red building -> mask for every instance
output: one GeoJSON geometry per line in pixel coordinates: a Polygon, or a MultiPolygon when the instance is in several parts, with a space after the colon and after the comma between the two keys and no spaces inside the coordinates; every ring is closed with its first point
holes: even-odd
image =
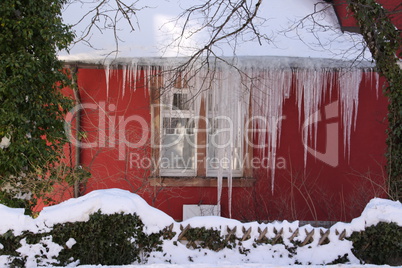
{"type": "MultiPolygon", "coordinates": [[[[197,71],[173,71],[177,65],[167,60],[149,61],[134,59],[117,60],[106,65],[93,61],[66,61],[66,66],[75,70],[80,105],[67,118],[67,129],[71,130],[69,155],[76,165],[89,170],[92,174],[89,180],[76,185],[76,194],[84,194],[95,189],[122,188],[139,194],[152,205],[164,211],[176,219],[182,219],[184,205],[220,205],[220,215],[243,220],[348,220],[359,215],[368,200],[376,196],[386,197],[385,152],[387,101],[381,92],[384,81],[373,72],[371,64],[363,63],[351,67],[351,63],[333,60],[274,57],[239,58],[239,69],[228,66],[215,66],[214,71],[203,69],[197,71]]],[[[334,4],[344,30],[350,29],[354,24],[343,5],[334,4]]]]}

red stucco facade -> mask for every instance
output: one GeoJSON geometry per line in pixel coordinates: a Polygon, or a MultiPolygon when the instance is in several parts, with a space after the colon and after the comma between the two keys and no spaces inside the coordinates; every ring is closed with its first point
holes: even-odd
{"type": "MultiPolygon", "coordinates": [[[[347,221],[359,215],[370,198],[386,196],[385,169],[387,100],[382,91],[384,80],[380,77],[378,89],[371,72],[367,70],[360,85],[358,110],[356,126],[351,132],[349,158],[348,151],[344,146],[344,125],[342,121],[342,109],[336,80],[333,84],[334,89],[322,99],[322,106],[317,112],[320,116],[317,132],[317,151],[320,157],[308,152],[306,166],[304,155],[306,146],[312,148],[312,140],[305,145],[302,138],[302,127],[300,122],[305,122],[306,118],[301,118],[296,104],[295,81],[291,83],[290,96],[285,102],[283,108],[282,130],[280,145],[276,152],[276,170],[274,186],[270,167],[248,167],[241,179],[235,179],[232,196],[232,217],[241,220],[340,220],[347,221]],[[328,152],[328,144],[336,153],[336,162],[329,164],[322,160],[328,152]],[[330,106],[332,110],[325,110],[330,106]]],[[[151,162],[155,155],[155,151],[151,146],[154,139],[153,126],[159,115],[151,109],[154,99],[151,83],[144,78],[144,71],[139,68],[136,81],[125,80],[121,67],[113,70],[113,75],[107,76],[103,66],[77,64],[77,83],[82,103],[80,129],[81,133],[80,140],[91,148],[79,148],[80,159],[78,164],[89,170],[92,174],[91,178],[79,186],[80,195],[96,189],[122,188],[139,194],[152,205],[164,211],[176,219],[181,220],[184,204],[217,204],[216,178],[208,178],[201,176],[194,178],[166,178],[155,176],[155,163],[151,162]],[[135,165],[141,162],[141,167],[135,165]]],[[[356,23],[342,1],[332,1],[343,30],[357,31],[356,23]]],[[[221,204],[222,216],[229,216],[229,189],[225,180],[221,204]]],[[[264,149],[250,148],[246,146],[245,150],[255,157],[262,159],[264,149]]],[[[400,5],[399,1],[378,1],[391,11],[400,5]]],[[[396,13],[390,17],[397,27],[401,28],[401,16],[396,13]]],[[[75,158],[76,147],[72,146],[65,151],[67,156],[75,158]]],[[[63,199],[73,195],[73,190],[65,191],[63,199]]],[[[259,133],[253,133],[249,138],[257,141],[259,133]]],[[[72,124],[75,124],[76,117],[68,117],[72,124]]]]}
{"type": "MultiPolygon", "coordinates": [[[[346,152],[344,148],[341,110],[336,89],[326,96],[319,111],[321,119],[318,124],[317,152],[327,154],[328,143],[337,145],[338,154],[336,166],[329,165],[308,152],[306,168],[304,164],[304,149],[293,83],[290,98],[284,103],[281,140],[276,157],[276,171],[274,187],[272,187],[271,169],[266,167],[249,168],[246,175],[241,179],[242,183],[234,183],[232,198],[232,217],[243,220],[273,220],[277,219],[300,220],[349,220],[359,215],[367,201],[375,196],[385,196],[384,178],[387,101],[372,79],[372,75],[368,72],[364,76],[360,86],[358,115],[355,130],[351,132],[350,158],[345,156],[346,152]],[[325,107],[335,103],[336,113],[330,116],[326,114],[325,107]]],[[[80,195],[96,189],[121,188],[137,193],[147,200],[150,204],[164,211],[176,219],[182,219],[183,204],[217,204],[217,187],[212,178],[197,177],[198,183],[188,184],[195,178],[184,178],[188,183],[168,185],[154,183],[151,141],[152,127],[151,97],[152,91],[143,78],[132,82],[126,81],[124,96],[122,90],[123,75],[121,69],[115,70],[107,82],[105,70],[97,66],[77,67],[77,82],[83,107],[81,111],[81,140],[84,144],[80,149],[80,164],[91,172],[92,176],[87,182],[80,185],[80,195]],[[142,165],[138,166],[140,160],[142,165]]],[[[224,186],[221,204],[222,216],[229,216],[228,199],[228,188],[224,186]]],[[[262,158],[261,149],[252,149],[253,156],[262,158]]],[[[73,145],[72,151],[65,151],[73,157],[76,149],[73,145]]],[[[76,118],[67,117],[74,127],[76,118]]],[[[257,139],[257,133],[251,139],[257,139]]],[[[178,183],[184,179],[177,178],[178,183]]],[[[74,144],[75,135],[71,138],[74,144]]]]}

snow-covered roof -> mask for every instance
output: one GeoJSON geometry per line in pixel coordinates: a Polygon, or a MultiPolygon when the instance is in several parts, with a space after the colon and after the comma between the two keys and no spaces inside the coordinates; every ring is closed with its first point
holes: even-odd
{"type": "MultiPolygon", "coordinates": [[[[218,68],[226,69],[235,66],[239,69],[287,69],[291,68],[318,69],[328,68],[335,69],[347,69],[351,68],[370,69],[374,68],[375,64],[371,61],[363,60],[350,60],[330,59],[306,57],[266,56],[238,56],[236,57],[223,57],[223,61],[217,61],[216,66],[218,68]]],[[[73,56],[63,57],[60,58],[64,60],[66,65],[76,65],[82,68],[94,68],[94,66],[101,66],[102,69],[107,66],[111,66],[115,69],[121,66],[129,67],[130,66],[152,66],[171,67],[178,66],[188,61],[188,57],[147,57],[117,58],[112,58],[98,57],[83,59],[73,56]]]]}
{"type": "MultiPolygon", "coordinates": [[[[261,46],[256,40],[237,42],[234,55],[233,50],[234,43],[221,42],[215,52],[220,56],[272,56],[307,58],[319,58],[343,60],[351,60],[362,57],[363,48],[361,34],[344,33],[340,30],[339,23],[332,6],[324,1],[312,0],[284,0],[280,1],[262,1],[259,16],[267,20],[257,20],[261,32],[270,38],[271,42],[263,42],[261,46]]],[[[180,26],[183,22],[175,19],[189,2],[177,0],[160,0],[152,1],[152,7],[142,9],[137,12],[138,25],[135,31],[130,32],[122,23],[118,36],[121,40],[118,54],[112,53],[116,48],[115,39],[112,31],[92,31],[90,42],[96,49],[89,47],[83,42],[77,44],[72,47],[69,55],[65,52],[60,52],[60,58],[64,60],[84,60],[109,57],[150,58],[189,56],[195,49],[205,47],[207,32],[201,31],[183,39],[179,47],[175,44],[166,46],[175,38],[182,34],[180,26]]],[[[91,4],[76,4],[67,6],[63,13],[66,24],[73,24],[80,20],[91,4]]],[[[89,21],[85,21],[74,28],[79,36],[89,21]]],[[[151,5],[149,2],[138,1],[138,6],[151,5]]],[[[193,20],[192,29],[197,29],[197,22],[193,20]]],[[[250,40],[249,36],[245,36],[243,40],[250,40]]],[[[364,58],[370,58],[368,51],[364,58]]],[[[198,3],[190,0],[191,4],[198,3]]]]}

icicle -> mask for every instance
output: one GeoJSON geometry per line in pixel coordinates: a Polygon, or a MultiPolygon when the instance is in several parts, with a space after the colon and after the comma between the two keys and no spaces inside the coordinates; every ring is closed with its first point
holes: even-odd
{"type": "Polygon", "coordinates": [[[380,82],[379,74],[378,72],[374,72],[376,82],[377,98],[378,100],[379,96],[380,82]]]}
{"type": "Polygon", "coordinates": [[[376,93],[376,97],[378,100],[379,96],[379,88],[380,90],[379,81],[380,83],[379,78],[379,74],[377,71],[376,73],[374,69],[369,70],[371,71],[371,84],[375,84],[376,93]]]}
{"type": "Polygon", "coordinates": [[[141,74],[138,74],[139,70],[139,69],[136,63],[133,63],[131,66],[131,72],[132,82],[131,82],[133,85],[133,91],[135,92],[137,88],[137,77],[140,77],[141,74]]]}
{"type": "Polygon", "coordinates": [[[105,72],[106,86],[106,96],[108,99],[109,93],[109,88],[110,72],[110,64],[106,64],[104,67],[105,72]]]}
{"type": "Polygon", "coordinates": [[[339,81],[339,97],[341,102],[342,120],[343,127],[344,147],[344,155],[349,161],[350,153],[350,140],[351,136],[352,126],[353,124],[353,130],[355,130],[356,126],[358,106],[360,84],[362,79],[363,74],[361,70],[356,70],[354,71],[349,70],[340,72],[339,81]]]}
{"type": "MultiPolygon", "coordinates": [[[[304,165],[306,168],[307,162],[308,143],[310,142],[314,149],[317,148],[318,128],[318,123],[320,120],[320,116],[319,109],[322,108],[322,102],[329,93],[331,97],[334,84],[334,79],[337,78],[335,69],[319,68],[318,70],[302,69],[295,71],[296,81],[296,103],[298,107],[299,115],[299,125],[301,126],[302,136],[304,147],[304,165]],[[301,119],[303,117],[305,123],[301,124],[301,119]]],[[[314,150],[314,154],[318,151],[314,150]]]]}
{"type": "Polygon", "coordinates": [[[289,70],[277,69],[275,68],[271,69],[265,68],[267,69],[257,69],[252,75],[260,73],[262,74],[257,82],[253,91],[253,116],[258,116],[261,120],[257,121],[253,120],[253,128],[267,131],[268,135],[262,134],[259,135],[257,144],[259,148],[263,148],[261,151],[263,157],[268,157],[270,165],[271,177],[271,191],[274,191],[276,164],[276,151],[279,145],[280,140],[283,115],[283,106],[285,99],[289,98],[292,79],[292,75],[289,70]],[[266,122],[262,125],[257,125],[266,122]]]}
{"type": "Polygon", "coordinates": [[[240,86],[242,83],[241,76],[236,72],[229,72],[226,68],[223,70],[217,70],[214,74],[207,70],[199,70],[195,73],[190,71],[189,76],[194,77],[188,86],[194,89],[194,94],[200,94],[200,98],[196,98],[195,105],[195,110],[200,116],[200,99],[213,101],[206,103],[206,114],[202,116],[212,119],[210,127],[214,127],[217,131],[213,135],[213,140],[208,141],[210,147],[214,141],[216,145],[212,151],[215,155],[207,155],[208,158],[214,157],[219,160],[219,165],[214,168],[210,167],[208,162],[207,173],[212,174],[216,174],[217,182],[217,205],[220,207],[222,200],[223,182],[223,178],[227,178],[228,186],[228,195],[229,215],[231,218],[232,195],[233,177],[236,170],[235,165],[237,166],[242,164],[238,157],[242,154],[241,149],[241,145],[243,141],[245,121],[248,120],[249,98],[249,92],[240,86]],[[210,81],[211,77],[215,79],[210,81]]]}
{"type": "Polygon", "coordinates": [[[122,74],[123,72],[122,81],[122,95],[124,98],[125,93],[126,83],[127,69],[127,65],[124,64],[122,67],[122,74]]]}
{"type": "Polygon", "coordinates": [[[151,78],[152,71],[152,67],[154,66],[149,65],[145,67],[144,68],[144,84],[145,88],[149,88],[150,83],[149,82],[151,78]]]}
{"type": "MultiPolygon", "coordinates": [[[[325,67],[321,67],[321,63],[309,65],[304,62],[294,69],[269,61],[260,61],[253,59],[239,68],[247,74],[243,77],[229,66],[217,67],[214,72],[194,65],[192,70],[186,70],[188,77],[193,77],[188,86],[191,93],[200,96],[194,99],[194,116],[200,116],[201,106],[201,99],[208,101],[211,96],[213,100],[206,109],[206,114],[201,116],[213,118],[230,118],[230,131],[222,131],[214,136],[219,144],[231,141],[220,148],[216,148],[214,156],[219,159],[228,158],[228,166],[212,170],[217,178],[217,203],[221,204],[223,185],[223,178],[228,178],[229,216],[231,215],[233,176],[236,176],[237,155],[245,155],[239,151],[244,141],[244,135],[248,129],[244,129],[249,118],[249,108],[251,104],[253,120],[253,128],[266,131],[259,134],[256,144],[260,149],[261,157],[269,158],[269,165],[271,180],[271,191],[274,192],[277,149],[281,142],[283,107],[285,100],[290,98],[292,83],[295,87],[296,101],[304,146],[304,165],[307,166],[308,144],[317,148],[318,124],[323,101],[333,94],[332,89],[339,85],[339,97],[341,108],[345,155],[350,156],[350,145],[351,131],[356,128],[359,86],[362,79],[362,72],[325,67]]],[[[140,64],[137,59],[133,59],[122,66],[123,77],[122,95],[128,94],[127,83],[135,92],[137,84],[137,79],[144,77],[144,89],[149,90],[151,77],[158,73],[160,65],[163,73],[162,78],[162,86],[170,85],[176,74],[172,71],[179,65],[173,60],[165,64],[150,60],[140,64]]],[[[109,97],[109,88],[110,78],[114,73],[111,64],[105,64],[106,86],[106,93],[109,97]]],[[[224,120],[215,120],[217,130],[224,130],[229,123],[224,120]]],[[[372,80],[376,82],[378,87],[378,73],[372,72],[372,80]]]]}

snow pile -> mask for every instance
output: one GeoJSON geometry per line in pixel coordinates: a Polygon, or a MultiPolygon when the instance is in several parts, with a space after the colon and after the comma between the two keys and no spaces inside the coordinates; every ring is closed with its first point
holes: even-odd
{"type": "Polygon", "coordinates": [[[370,226],[375,225],[380,222],[386,222],[388,223],[393,222],[402,227],[402,214],[401,216],[402,208],[402,204],[399,202],[390,202],[389,200],[377,198],[373,198],[368,204],[362,213],[361,217],[357,218],[352,221],[352,225],[354,225],[354,221],[365,221],[365,228],[370,226]]]}
{"type": "MultiPolygon", "coordinates": [[[[264,264],[287,265],[298,263],[305,264],[325,264],[333,261],[340,257],[346,256],[351,264],[358,264],[359,260],[352,254],[352,242],[345,239],[339,240],[339,234],[345,230],[348,236],[354,231],[359,231],[378,222],[394,222],[402,227],[402,203],[376,198],[369,203],[360,217],[355,219],[350,223],[337,223],[328,230],[323,228],[314,228],[309,225],[299,226],[299,222],[276,222],[265,224],[260,224],[256,222],[242,223],[236,220],[219,217],[195,217],[180,223],[174,222],[172,218],[160,211],[150,206],[140,197],[127,191],[115,189],[94,191],[78,199],[71,199],[58,205],[44,209],[38,218],[34,219],[22,214],[22,210],[0,206],[0,229],[1,235],[12,229],[16,235],[26,230],[41,232],[57,223],[81,221],[88,221],[89,215],[100,210],[106,214],[121,213],[136,213],[141,219],[145,225],[144,232],[153,233],[162,230],[173,223],[172,231],[176,233],[173,238],[163,240],[162,252],[152,252],[146,262],[150,265],[161,265],[165,263],[170,263],[179,265],[204,264],[224,265],[257,264],[264,264]],[[231,249],[226,247],[219,251],[213,251],[206,248],[200,248],[194,249],[190,246],[186,245],[186,241],[178,241],[178,237],[184,227],[189,225],[193,228],[202,227],[219,231],[222,238],[232,231],[237,238],[242,238],[249,229],[249,235],[231,249]],[[266,230],[265,238],[271,240],[278,238],[277,234],[281,232],[281,238],[283,242],[273,245],[257,241],[261,236],[261,230],[266,230]],[[310,233],[314,241],[303,246],[295,246],[294,241],[302,242],[307,238],[310,233]],[[329,231],[329,243],[319,245],[321,234],[329,231]]],[[[70,238],[65,245],[59,245],[53,242],[51,235],[41,239],[40,243],[32,244],[28,243],[25,237],[21,242],[21,247],[16,251],[27,258],[27,267],[36,267],[37,255],[47,256],[40,260],[38,265],[47,266],[62,249],[74,247],[75,239],[70,238]]],[[[7,257],[3,255],[0,259],[0,264],[6,265],[7,257]]]]}
{"type": "Polygon", "coordinates": [[[14,208],[10,208],[1,204],[0,205],[0,234],[3,234],[9,230],[13,230],[16,235],[20,234],[24,229],[25,231],[28,225],[32,222],[32,218],[26,215],[24,215],[24,209],[14,208]]]}
{"type": "Polygon", "coordinates": [[[108,215],[116,213],[137,214],[141,219],[147,229],[143,231],[147,233],[154,233],[159,231],[173,222],[172,218],[163,212],[155,208],[148,205],[144,199],[137,195],[129,192],[118,189],[109,189],[107,190],[99,190],[91,192],[84,196],[83,197],[70,199],[60,204],[53,206],[44,208],[44,209],[37,218],[33,220],[36,227],[40,229],[42,228],[51,227],[56,224],[68,222],[88,221],[90,215],[95,213],[100,210],[104,214],[108,215]]]}
{"type": "Polygon", "coordinates": [[[23,231],[40,232],[48,231],[53,226],[59,223],[88,221],[90,215],[95,213],[100,210],[104,214],[108,215],[116,213],[137,214],[142,220],[146,228],[145,233],[154,233],[159,231],[173,222],[172,218],[163,212],[150,206],[140,197],[127,191],[116,189],[110,189],[106,190],[97,190],[79,198],[73,198],[55,206],[45,207],[38,217],[34,219],[24,214],[24,209],[14,208],[10,208],[0,204],[0,233],[3,234],[9,230],[13,230],[15,235],[20,235],[23,231]]]}
{"type": "Polygon", "coordinates": [[[374,198],[367,204],[365,208],[360,217],[354,219],[349,223],[337,223],[330,228],[335,230],[346,230],[346,235],[349,236],[354,232],[358,232],[363,230],[368,227],[378,224],[380,222],[395,223],[400,226],[402,226],[402,204],[398,201],[394,202],[386,199],[374,198]]]}
{"type": "Polygon", "coordinates": [[[38,243],[34,244],[28,243],[26,237],[20,241],[21,247],[17,249],[18,253],[26,257],[26,261],[25,265],[27,268],[41,266],[46,267],[54,263],[54,258],[59,255],[63,248],[62,246],[53,242],[51,236],[48,236],[41,239],[38,243]],[[42,253],[44,257],[40,258],[36,257],[42,255],[42,253]]]}

